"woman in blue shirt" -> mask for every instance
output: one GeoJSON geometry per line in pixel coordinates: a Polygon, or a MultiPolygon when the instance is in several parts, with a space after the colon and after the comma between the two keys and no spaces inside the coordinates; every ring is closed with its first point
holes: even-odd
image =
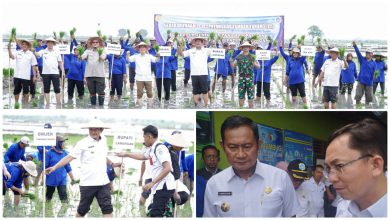
{"type": "Polygon", "coordinates": [[[375,95],[378,84],[380,85],[381,91],[381,95],[384,96],[385,90],[385,76],[384,72],[387,71],[387,64],[382,60],[383,56],[384,55],[379,54],[375,54],[374,57],[375,57],[376,71],[380,72],[379,73],[379,75],[375,78],[374,76],[374,82],[373,87],[374,85],[373,92],[375,95]]]}
{"type": "Polygon", "coordinates": [[[300,55],[300,49],[298,48],[294,48],[292,54],[292,56],[287,63],[285,82],[286,85],[287,81],[291,92],[292,98],[293,103],[296,103],[297,92],[298,90],[301,97],[304,104],[306,104],[305,83],[304,68],[303,66],[306,61],[306,57],[300,55]]]}
{"type": "Polygon", "coordinates": [[[357,77],[357,73],[356,66],[355,62],[353,61],[353,57],[351,53],[349,53],[347,54],[347,58],[348,68],[346,69],[341,71],[341,81],[342,85],[340,94],[343,96],[348,89],[348,95],[351,95],[351,93],[353,89],[353,85],[357,77]]]}
{"type": "Polygon", "coordinates": [[[165,99],[167,102],[170,98],[171,80],[171,71],[169,63],[170,63],[173,58],[174,60],[174,56],[168,56],[170,57],[165,57],[160,59],[156,64],[156,83],[158,95],[158,100],[161,100],[162,92],[162,82],[163,84],[165,95],[165,99]],[[163,61],[164,63],[164,71],[163,68],[163,61]],[[163,83],[162,81],[163,78],[163,83]]]}
{"type": "MultiPolygon", "coordinates": [[[[60,199],[62,203],[68,202],[66,187],[67,181],[67,173],[71,179],[73,185],[74,181],[75,181],[73,176],[71,167],[69,163],[64,166],[47,175],[46,178],[46,200],[50,202],[56,187],[60,199]]],[[[56,137],[57,142],[56,146],[46,153],[46,159],[45,168],[51,167],[55,165],[63,158],[69,154],[64,150],[64,143],[66,139],[60,136],[56,137]]]]}
{"type": "Polygon", "coordinates": [[[261,96],[262,89],[263,89],[264,95],[267,101],[267,105],[268,103],[269,105],[271,96],[270,95],[270,89],[271,71],[272,65],[278,60],[279,56],[277,55],[270,60],[265,60],[264,63],[264,76],[262,76],[262,69],[263,62],[259,60],[260,68],[256,70],[257,72],[256,79],[257,88],[256,97],[256,101],[259,101],[261,96]]]}
{"type": "Polygon", "coordinates": [[[114,100],[115,92],[116,90],[117,100],[120,100],[122,95],[123,86],[123,82],[126,82],[126,60],[122,55],[124,51],[122,48],[121,53],[121,55],[107,55],[107,59],[109,62],[109,73],[111,74],[112,71],[111,88],[110,94],[111,98],[111,102],[112,101],[114,100]]]}
{"type": "Polygon", "coordinates": [[[69,62],[69,69],[66,75],[66,77],[68,80],[68,100],[72,100],[73,98],[75,86],[77,89],[77,91],[79,99],[83,99],[84,93],[84,76],[86,64],[86,60],[81,60],[80,57],[79,51],[76,46],[73,48],[73,43],[71,45],[71,49],[72,51],[72,48],[74,53],[73,54],[65,55],[67,58],[69,62]]]}

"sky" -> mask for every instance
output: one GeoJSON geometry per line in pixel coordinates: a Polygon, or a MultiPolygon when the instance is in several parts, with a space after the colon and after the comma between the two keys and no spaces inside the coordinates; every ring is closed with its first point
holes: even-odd
{"type": "Polygon", "coordinates": [[[192,1],[184,0],[139,0],[135,1],[113,0],[82,0],[65,0],[61,1],[53,0],[2,0],[1,5],[1,33],[8,33],[12,27],[16,27],[18,33],[29,34],[36,32],[42,34],[50,34],[54,31],[64,31],[68,33],[73,26],[78,29],[76,34],[89,36],[95,35],[99,24],[103,34],[116,36],[120,28],[130,29],[133,34],[142,28],[148,30],[149,34],[153,34],[153,14],[200,16],[204,17],[211,16],[217,17],[228,16],[236,17],[285,15],[285,36],[288,38],[295,34],[307,34],[307,28],[312,25],[317,25],[325,34],[325,38],[358,40],[363,39],[379,39],[384,40],[388,39],[389,23],[389,3],[384,0],[356,1],[346,0],[310,1],[304,0],[269,0],[265,1],[259,0],[236,1],[228,0],[221,1],[203,0],[192,1]]]}

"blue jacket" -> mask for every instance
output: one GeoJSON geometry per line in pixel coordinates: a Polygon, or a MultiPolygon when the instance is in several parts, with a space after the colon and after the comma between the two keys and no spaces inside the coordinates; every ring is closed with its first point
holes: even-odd
{"type": "Polygon", "coordinates": [[[374,74],[376,67],[375,61],[373,60],[367,61],[366,58],[364,58],[356,45],[355,44],[354,48],[356,52],[360,65],[360,69],[357,80],[361,83],[368,86],[373,86],[373,80],[374,74]]]}
{"type": "Polygon", "coordinates": [[[324,58],[325,52],[323,49],[321,52],[317,52],[315,53],[314,62],[314,70],[319,72],[320,71],[322,66],[324,62],[324,58]]]}
{"type": "MultiPolygon", "coordinates": [[[[172,56],[168,57],[164,57],[164,74],[163,78],[171,79],[171,71],[169,63],[172,58],[172,56]]],[[[163,57],[160,57],[160,58],[159,62],[156,62],[156,78],[162,78],[162,71],[163,57]]]]}
{"type": "Polygon", "coordinates": [[[7,151],[4,156],[4,163],[13,162],[17,162],[20,160],[26,161],[25,154],[25,148],[20,148],[19,145],[20,142],[19,142],[12,144],[7,151]]]}
{"type": "Polygon", "coordinates": [[[196,215],[197,217],[201,217],[203,216],[204,208],[204,198],[207,181],[202,177],[198,175],[197,174],[196,185],[196,215]]]}
{"type": "MultiPolygon", "coordinates": [[[[72,169],[69,163],[64,166],[47,175],[46,178],[46,185],[49,186],[57,186],[66,185],[67,181],[67,173],[68,173],[73,170],[72,169]]],[[[46,159],[45,168],[51,167],[58,163],[61,159],[68,155],[68,153],[64,150],[63,149],[62,153],[57,152],[53,149],[52,149],[46,153],[46,159]]]]}
{"type": "MultiPolygon", "coordinates": [[[[285,53],[283,48],[280,45],[279,50],[283,58],[285,59],[286,63],[286,67],[287,67],[290,60],[291,58],[292,60],[292,56],[288,54],[285,53]]],[[[308,65],[306,59],[303,64],[306,70],[308,70],[308,65]]],[[[292,44],[289,44],[289,50],[291,45],[292,44]]],[[[301,70],[304,71],[304,69],[301,70]]],[[[287,70],[286,71],[287,73],[287,70]]]]}
{"type": "Polygon", "coordinates": [[[225,53],[225,59],[219,59],[217,60],[218,64],[218,71],[217,69],[217,65],[215,65],[214,72],[215,72],[219,75],[226,76],[228,75],[228,70],[230,63],[229,64],[229,59],[230,57],[228,53],[225,53]]]}
{"type": "Polygon", "coordinates": [[[106,59],[109,61],[109,73],[111,73],[111,69],[113,66],[112,74],[126,74],[126,60],[121,56],[118,57],[114,55],[108,54],[106,59]],[[112,65],[112,57],[114,56],[113,63],[112,65]]]}
{"type": "MultiPolygon", "coordinates": [[[[264,82],[269,83],[270,83],[271,77],[271,69],[273,64],[278,60],[279,56],[275,56],[270,60],[265,60],[264,63],[264,82]]],[[[262,64],[263,62],[259,60],[258,62],[260,63],[260,68],[258,69],[256,69],[256,83],[258,82],[262,82],[262,64]]]]}
{"type": "Polygon", "coordinates": [[[347,69],[341,71],[341,82],[344,83],[354,83],[357,77],[357,75],[356,64],[352,61],[347,61],[349,66],[348,67],[347,69]]]}
{"type": "Polygon", "coordinates": [[[185,57],[184,60],[184,69],[189,70],[190,70],[190,57],[188,56],[189,57],[185,57]]]}
{"type": "Polygon", "coordinates": [[[191,154],[185,157],[185,161],[188,173],[188,176],[191,181],[194,181],[194,154],[191,154]]]}
{"type": "MultiPolygon", "coordinates": [[[[158,55],[157,54],[154,48],[150,48],[149,50],[149,54],[153,55],[154,56],[158,55]]],[[[155,68],[156,65],[153,61],[151,64],[151,68],[155,68]]]]}
{"type": "Polygon", "coordinates": [[[382,83],[385,82],[385,78],[384,73],[387,69],[387,66],[384,61],[378,61],[380,62],[375,61],[376,65],[376,70],[378,70],[380,74],[379,77],[375,78],[374,81],[374,82],[378,82],[382,83]]]}
{"type": "Polygon", "coordinates": [[[18,188],[22,188],[23,179],[22,172],[22,167],[20,164],[16,163],[10,163],[12,164],[6,163],[5,165],[7,169],[11,176],[11,178],[7,180],[6,179],[6,178],[3,174],[3,179],[5,182],[5,186],[8,188],[12,188],[10,187],[14,186],[18,188]]]}
{"type": "MultiPolygon", "coordinates": [[[[37,146],[38,151],[38,155],[37,156],[39,161],[43,161],[43,146],[37,146]]],[[[50,150],[52,147],[53,146],[45,146],[46,152],[50,150]]]]}
{"type": "Polygon", "coordinates": [[[67,55],[69,62],[69,68],[66,78],[74,80],[83,81],[84,77],[85,70],[86,66],[86,60],[84,60],[80,61],[76,55],[72,54],[71,55],[67,55]]]}
{"type": "Polygon", "coordinates": [[[172,48],[171,53],[172,56],[171,57],[169,64],[171,70],[178,70],[178,58],[175,56],[177,51],[175,50],[177,49],[172,48]]]}
{"type": "Polygon", "coordinates": [[[290,76],[289,77],[289,85],[301,83],[305,81],[303,66],[306,59],[306,57],[305,56],[301,56],[296,59],[292,58],[289,61],[287,66],[286,75],[290,76]]]}

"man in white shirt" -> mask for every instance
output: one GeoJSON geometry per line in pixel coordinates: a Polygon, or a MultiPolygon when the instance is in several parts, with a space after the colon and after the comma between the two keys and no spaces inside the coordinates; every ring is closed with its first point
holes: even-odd
{"type": "Polygon", "coordinates": [[[309,194],[305,189],[304,187],[301,187],[303,181],[309,179],[307,173],[307,168],[306,164],[302,161],[298,159],[292,161],[288,164],[287,171],[288,172],[296,192],[298,198],[299,204],[299,210],[296,215],[296,217],[310,217],[310,206],[312,202],[309,194]]]}
{"type": "Polygon", "coordinates": [[[113,208],[111,201],[111,195],[108,176],[106,172],[107,170],[107,164],[109,164],[113,167],[120,167],[122,163],[113,163],[107,158],[108,148],[106,138],[101,134],[104,129],[108,129],[101,120],[95,118],[90,122],[88,126],[84,127],[89,129],[89,136],[79,141],[74,148],[70,151],[68,155],[62,159],[55,165],[46,169],[46,174],[49,174],[68,163],[77,158],[79,158],[81,163],[80,186],[80,202],[77,211],[76,217],[84,217],[89,211],[94,198],[96,198],[104,217],[112,217],[113,208]]]}
{"type": "Polygon", "coordinates": [[[144,87],[145,88],[148,100],[149,107],[152,105],[153,98],[152,79],[151,63],[155,63],[159,61],[159,55],[156,57],[147,53],[149,46],[143,42],[142,42],[137,45],[135,49],[140,51],[140,53],[130,56],[130,51],[127,52],[127,62],[135,62],[136,67],[135,70],[136,73],[135,78],[137,86],[137,104],[141,106],[141,101],[143,94],[144,87]]]}
{"type": "Polygon", "coordinates": [[[174,177],[171,172],[172,171],[172,167],[170,154],[167,147],[161,143],[158,142],[158,130],[154,125],[149,125],[143,128],[144,135],[143,135],[145,147],[146,146],[150,147],[150,149],[144,153],[129,153],[125,152],[117,153],[116,156],[123,157],[129,157],[138,160],[148,160],[152,167],[151,173],[152,177],[152,181],[142,187],[145,192],[150,189],[153,196],[153,201],[149,208],[149,216],[154,217],[163,217],[167,205],[169,200],[173,195],[175,188],[175,181],[174,177]]]}
{"type": "Polygon", "coordinates": [[[222,139],[220,143],[226,155],[228,161],[232,166],[227,168],[210,178],[206,185],[203,217],[288,217],[295,216],[299,210],[297,197],[291,181],[288,175],[285,171],[263,163],[257,160],[260,146],[262,142],[259,138],[259,134],[257,126],[251,119],[241,116],[231,116],[224,121],[221,127],[221,135],[222,139]]]}
{"type": "Polygon", "coordinates": [[[29,50],[31,47],[31,43],[26,40],[20,40],[19,43],[22,49],[18,51],[17,50],[15,56],[11,50],[11,46],[9,43],[8,48],[9,58],[15,60],[14,83],[14,95],[15,103],[19,103],[19,97],[23,88],[23,100],[24,104],[27,104],[29,100],[29,86],[31,82],[31,67],[33,71],[33,81],[36,81],[37,77],[37,62],[36,58],[33,53],[29,50]]]}
{"type": "Polygon", "coordinates": [[[59,105],[61,104],[60,83],[60,76],[58,67],[60,67],[62,72],[64,73],[62,62],[62,58],[58,50],[54,50],[54,45],[58,42],[53,38],[51,37],[45,40],[47,48],[36,53],[36,57],[42,57],[43,63],[42,76],[45,101],[47,106],[50,104],[50,88],[52,83],[56,96],[56,104],[59,105]]]}
{"type": "Polygon", "coordinates": [[[208,103],[208,92],[209,88],[208,77],[208,59],[211,53],[209,49],[203,47],[206,40],[200,37],[197,37],[192,40],[192,43],[196,47],[185,51],[184,52],[180,46],[178,49],[178,54],[184,57],[190,57],[191,81],[192,79],[193,93],[194,105],[197,106],[201,95],[203,98],[204,106],[207,107],[208,103]]]}
{"type": "MultiPolygon", "coordinates": [[[[151,165],[144,160],[141,165],[141,173],[139,181],[139,186],[141,187],[151,182],[152,181],[151,170],[151,165]]],[[[144,205],[150,194],[151,194],[151,190],[150,189],[142,192],[141,195],[139,202],[140,205],[144,205]]],[[[145,153],[150,150],[150,146],[148,147],[144,146],[143,151],[141,152],[145,153]]]]}
{"type": "Polygon", "coordinates": [[[312,168],[314,169],[312,172],[313,176],[308,180],[304,182],[303,182],[301,187],[305,189],[308,192],[311,199],[310,216],[313,217],[324,217],[324,198],[323,200],[325,189],[325,185],[323,181],[322,180],[324,167],[321,165],[317,165],[312,168]]]}
{"type": "Polygon", "coordinates": [[[320,76],[315,84],[315,88],[321,80],[323,82],[324,90],[323,88],[324,108],[329,110],[329,102],[331,102],[331,108],[334,109],[336,108],[337,96],[341,71],[348,68],[348,64],[344,58],[341,60],[338,58],[339,54],[338,48],[332,48],[330,51],[330,55],[331,59],[327,59],[324,63],[322,67],[320,76]]]}
{"type": "Polygon", "coordinates": [[[383,124],[376,120],[367,118],[358,122],[347,125],[337,130],[330,136],[326,152],[325,163],[326,167],[325,172],[336,191],[344,200],[338,203],[337,217],[387,217],[387,179],[384,174],[384,169],[387,163],[387,128],[383,124]]]}

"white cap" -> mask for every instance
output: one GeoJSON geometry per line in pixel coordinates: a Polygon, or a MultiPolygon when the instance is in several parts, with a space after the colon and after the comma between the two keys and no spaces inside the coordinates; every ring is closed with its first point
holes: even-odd
{"type": "Polygon", "coordinates": [[[192,146],[192,143],[185,138],[182,133],[174,133],[166,139],[166,142],[173,146],[182,147],[188,147],[192,146]]]}
{"type": "Polygon", "coordinates": [[[333,48],[328,51],[331,52],[335,52],[339,53],[339,49],[336,47],[333,48]]]}
{"type": "Polygon", "coordinates": [[[30,139],[26,136],[23,136],[20,140],[20,142],[28,146],[29,146],[30,139]]]}

